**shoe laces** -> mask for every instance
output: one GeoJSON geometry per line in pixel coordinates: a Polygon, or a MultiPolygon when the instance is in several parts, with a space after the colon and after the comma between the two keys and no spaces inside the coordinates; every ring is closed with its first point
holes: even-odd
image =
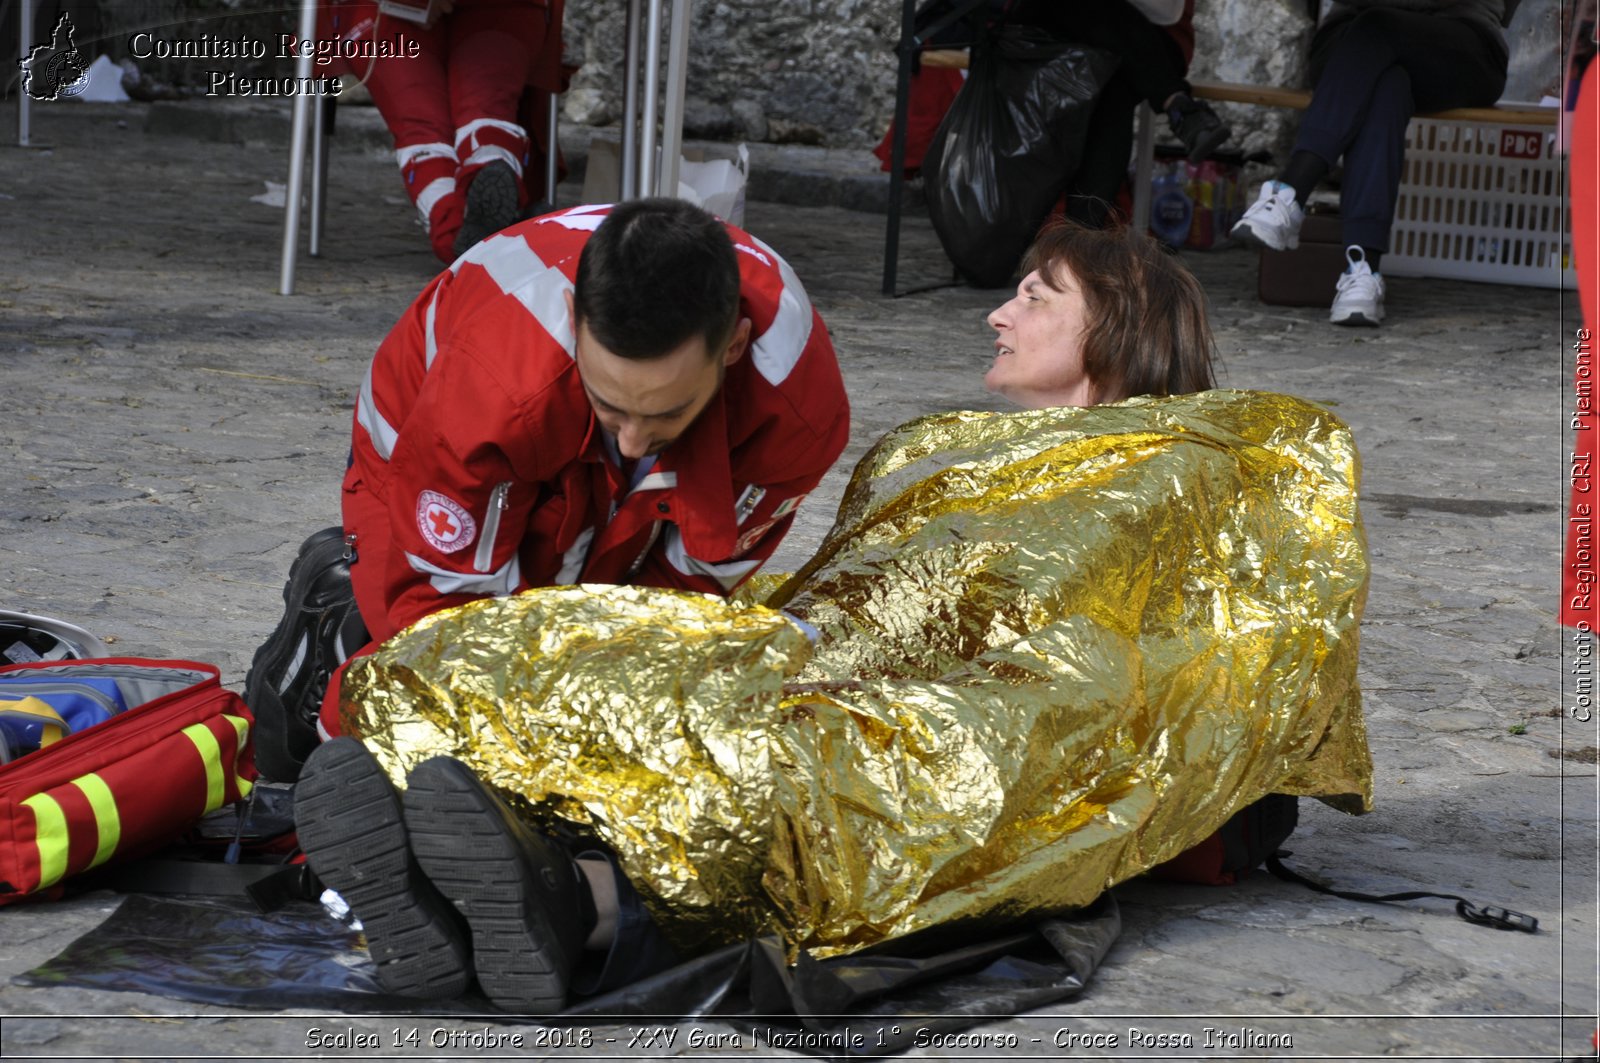
{"type": "Polygon", "coordinates": [[[1361,248],[1356,245],[1346,248],[1347,269],[1339,277],[1335,288],[1341,296],[1348,293],[1369,298],[1374,297],[1381,291],[1381,277],[1372,271],[1361,248]]]}
{"type": "Polygon", "coordinates": [[[1259,199],[1254,206],[1258,209],[1269,214],[1276,223],[1292,224],[1295,205],[1293,186],[1279,183],[1266,186],[1272,190],[1270,195],[1259,199]]]}

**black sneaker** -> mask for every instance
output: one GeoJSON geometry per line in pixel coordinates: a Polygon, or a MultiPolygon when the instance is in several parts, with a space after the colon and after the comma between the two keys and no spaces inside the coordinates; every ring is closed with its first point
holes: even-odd
{"type": "Polygon", "coordinates": [[[1209,104],[1194,99],[1186,93],[1180,93],[1173,100],[1167,111],[1171,132],[1184,144],[1190,161],[1199,162],[1205,160],[1231,136],[1231,129],[1223,123],[1209,104]]]}
{"type": "Polygon", "coordinates": [[[349,570],[349,551],[341,528],[333,527],[314,533],[301,546],[282,594],[287,610],[268,640],[257,650],[245,682],[244,699],[256,718],[255,759],[262,776],[271,781],[294,782],[307,756],[318,743],[317,725],[321,704],[333,671],[370,639],[356,606],[349,570]]]}
{"type": "Polygon", "coordinates": [[[477,243],[523,218],[518,206],[520,179],[508,163],[497,160],[486,165],[477,172],[466,192],[464,217],[453,246],[453,253],[458,257],[477,243]]]}
{"type": "Polygon", "coordinates": [[[447,757],[434,757],[411,771],[403,802],[407,829],[416,858],[435,886],[456,905],[472,930],[472,963],[482,992],[498,1007],[509,1012],[532,1015],[552,1014],[565,1006],[570,978],[593,922],[592,902],[580,868],[559,844],[529,829],[465,764],[447,757]]]}
{"type": "Polygon", "coordinates": [[[458,997],[470,986],[471,972],[466,928],[448,901],[429,883],[411,854],[399,795],[373,755],[356,738],[338,737],[317,747],[308,758],[294,791],[297,838],[312,868],[325,885],[340,894],[361,923],[380,982],[390,992],[412,998],[433,999],[458,997]]]}

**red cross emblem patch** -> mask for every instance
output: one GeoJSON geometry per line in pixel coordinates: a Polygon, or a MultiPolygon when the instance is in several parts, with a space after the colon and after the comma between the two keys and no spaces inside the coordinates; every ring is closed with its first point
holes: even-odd
{"type": "Polygon", "coordinates": [[[443,553],[451,553],[465,548],[473,542],[477,533],[475,521],[463,506],[446,496],[427,489],[419,494],[416,511],[417,526],[424,539],[437,550],[443,553]]]}
{"type": "Polygon", "coordinates": [[[770,520],[745,532],[736,542],[733,554],[733,558],[740,558],[757,544],[765,534],[769,530],[776,524],[777,520],[770,520]]]}

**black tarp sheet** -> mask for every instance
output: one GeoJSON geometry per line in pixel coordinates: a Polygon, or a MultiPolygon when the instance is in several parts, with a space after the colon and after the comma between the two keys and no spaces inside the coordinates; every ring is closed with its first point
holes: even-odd
{"type": "MultiPolygon", "coordinates": [[[[540,1018],[542,1024],[609,1018],[729,1022],[742,1029],[774,1031],[775,1043],[835,1058],[892,1053],[908,1048],[915,1034],[945,1033],[1057,1003],[1080,994],[1121,928],[1116,904],[1108,894],[1087,910],[961,944],[908,940],[842,958],[786,964],[777,938],[754,940],[702,956],[614,992],[575,1001],[561,1016],[540,1018]],[[870,1039],[846,1035],[871,1026],[870,1039]]],[[[99,927],[81,936],[57,956],[14,980],[21,985],[139,992],[201,1004],[272,1010],[304,1008],[351,1013],[457,1015],[513,1021],[480,998],[423,1002],[384,994],[358,933],[327,916],[319,906],[301,901],[264,915],[242,901],[132,895],[99,927]]]]}

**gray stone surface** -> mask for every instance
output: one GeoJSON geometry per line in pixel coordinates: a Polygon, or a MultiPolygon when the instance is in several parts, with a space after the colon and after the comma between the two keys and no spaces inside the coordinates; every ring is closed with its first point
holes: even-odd
{"type": "MultiPolygon", "coordinates": [[[[1308,83],[1307,57],[1313,26],[1303,0],[1264,0],[1247,4],[1197,5],[1195,28],[1195,54],[1190,73],[1191,79],[1274,86],[1302,87],[1308,83]],[[1262,41],[1274,41],[1273,47],[1263,47],[1262,41]]],[[[1233,131],[1232,142],[1247,153],[1266,151],[1280,160],[1288,159],[1299,117],[1299,112],[1234,104],[1217,104],[1217,110],[1233,131]]]]}
{"type": "MultiPolygon", "coordinates": [[[[1226,385],[1293,392],[1328,404],[1352,424],[1365,461],[1365,517],[1374,566],[1361,671],[1376,768],[1377,811],[1355,819],[1306,801],[1293,864],[1341,885],[1364,890],[1440,889],[1537,914],[1544,930],[1534,937],[1466,925],[1441,901],[1372,906],[1319,896],[1259,875],[1222,890],[1133,883],[1119,888],[1127,928],[1080,1001],[980,1028],[1020,1039],[1015,1052],[948,1046],[914,1050],[913,1058],[1248,1057],[1534,1059],[1579,1053],[1596,1024],[1596,828],[1595,727],[1568,720],[1562,680],[1573,659],[1554,620],[1563,492],[1563,339],[1577,323],[1555,291],[1393,278],[1388,325],[1367,333],[1330,328],[1322,311],[1267,307],[1256,301],[1254,256],[1230,251],[1186,256],[1212,297],[1226,385]],[[1128,1030],[1194,1038],[1189,1050],[1131,1042],[1128,1030]],[[1089,1033],[1117,1035],[1116,1048],[1083,1048],[1089,1033]],[[1261,1047],[1267,1034],[1291,1036],[1294,1049],[1261,1047]],[[1228,1033],[1206,1050],[1205,1027],[1228,1033]]],[[[62,105],[36,109],[34,136],[50,150],[0,149],[0,224],[15,252],[0,269],[0,559],[0,604],[80,622],[124,653],[212,660],[237,689],[253,651],[278,618],[283,577],[300,539],[335,520],[353,396],[375,344],[436,268],[384,157],[355,149],[338,154],[326,256],[302,262],[296,296],[275,295],[281,212],[250,200],[285,172],[282,144],[218,142],[144,133],[144,109],[62,105]]],[[[755,202],[748,227],[788,255],[830,325],[854,404],[851,449],[806,508],[774,565],[792,568],[819,542],[852,463],[883,431],[915,415],[953,407],[999,408],[978,382],[990,354],[984,316],[1002,294],[952,287],[889,301],[878,294],[883,219],[837,208],[755,202]]],[[[387,1032],[410,1020],[251,1014],[151,997],[9,984],[95,926],[120,900],[106,894],[0,910],[0,1055],[302,1059],[309,1028],[387,1032]]],[[[941,282],[949,271],[924,220],[908,219],[901,284],[941,282]]],[[[615,1025],[592,1050],[532,1054],[648,1058],[707,1055],[680,1039],[670,1051],[628,1048],[629,1025],[615,1025]]],[[[481,1021],[418,1019],[421,1030],[481,1030],[481,1021]]],[[[793,157],[796,172],[825,168],[821,152],[793,157]]],[[[752,1051],[722,1048],[712,1058],[747,1058],[752,1051]]],[[[374,1055],[329,1047],[330,1059],[374,1055]]]]}

